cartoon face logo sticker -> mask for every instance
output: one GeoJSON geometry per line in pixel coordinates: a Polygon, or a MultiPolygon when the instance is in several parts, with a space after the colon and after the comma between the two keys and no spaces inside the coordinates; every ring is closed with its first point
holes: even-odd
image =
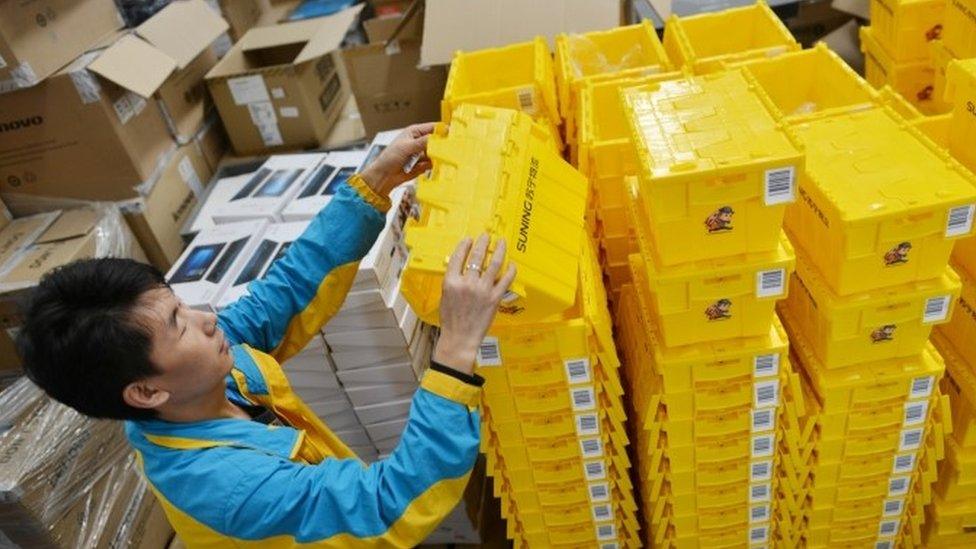
{"type": "Polygon", "coordinates": [[[704,223],[709,234],[730,231],[733,229],[732,223],[734,212],[732,208],[728,206],[724,206],[708,216],[704,223]]]}
{"type": "Polygon", "coordinates": [[[884,260],[885,266],[892,266],[904,264],[909,261],[908,255],[912,248],[911,242],[901,242],[895,247],[888,251],[884,256],[884,260]]]}
{"type": "Polygon", "coordinates": [[[919,101],[926,101],[932,99],[933,93],[934,93],[934,89],[932,85],[930,85],[917,92],[916,96],[919,101]]]}
{"type": "Polygon", "coordinates": [[[893,340],[893,338],[896,326],[892,324],[888,324],[874,330],[870,335],[873,344],[893,340]]]}
{"type": "Polygon", "coordinates": [[[732,317],[731,310],[732,304],[729,299],[720,299],[705,310],[705,314],[708,320],[711,321],[728,319],[732,317]]]}
{"type": "Polygon", "coordinates": [[[943,28],[942,24],[937,24],[926,32],[926,40],[929,41],[935,40],[941,38],[941,35],[943,28]]]}

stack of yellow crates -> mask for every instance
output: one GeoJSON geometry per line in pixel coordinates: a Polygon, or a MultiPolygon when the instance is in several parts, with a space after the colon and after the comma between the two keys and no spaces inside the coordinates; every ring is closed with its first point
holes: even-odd
{"type": "Polygon", "coordinates": [[[792,278],[789,296],[780,311],[797,363],[810,385],[819,417],[809,439],[812,451],[789,460],[797,476],[789,520],[803,528],[808,546],[826,547],[849,543],[874,543],[884,547],[919,544],[922,507],[930,501],[936,461],[943,456],[944,431],[950,424],[938,383],[945,369],[941,358],[926,341],[933,326],[948,321],[961,285],[948,260],[954,241],[971,233],[976,190],[974,177],[889,108],[880,106],[847,113],[821,113],[793,126],[807,154],[806,169],[800,179],[799,201],[787,210],[786,226],[797,253],[797,268],[792,278]]]}
{"type": "Polygon", "coordinates": [[[639,477],[648,544],[700,547],[774,544],[777,536],[772,505],[778,486],[777,449],[782,439],[783,414],[800,399],[799,382],[788,363],[786,338],[774,314],[775,302],[785,296],[787,279],[793,268],[793,250],[780,229],[787,204],[795,198],[795,176],[801,172],[804,158],[788,128],[774,119],[770,106],[738,70],[650,83],[621,91],[639,176],[625,178],[625,207],[639,252],[629,256],[633,285],[624,285],[617,321],[635,421],[639,477]]]}

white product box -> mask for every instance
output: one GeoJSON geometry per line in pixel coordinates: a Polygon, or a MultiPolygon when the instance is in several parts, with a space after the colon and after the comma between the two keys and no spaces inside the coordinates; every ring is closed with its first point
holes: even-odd
{"type": "Polygon", "coordinates": [[[331,319],[323,328],[324,333],[337,333],[368,328],[397,327],[406,316],[409,304],[396,287],[391,293],[379,289],[350,292],[338,314],[331,319]]]}
{"type": "Polygon", "coordinates": [[[185,241],[190,240],[201,231],[217,226],[213,219],[213,214],[218,204],[222,204],[238,193],[250,178],[252,174],[245,174],[240,176],[228,177],[219,179],[212,184],[206,198],[192,222],[184,226],[181,231],[181,235],[185,241]]]}
{"type": "Polygon", "coordinates": [[[415,372],[419,377],[426,367],[426,362],[430,357],[429,351],[423,350],[430,348],[432,339],[431,328],[419,322],[408,352],[409,357],[405,357],[402,349],[395,347],[387,347],[361,348],[349,351],[337,352],[333,351],[330,356],[337,372],[367,367],[385,366],[413,362],[415,372]]]}
{"type": "Polygon", "coordinates": [[[363,157],[358,167],[358,171],[362,171],[369,163],[376,159],[395,138],[401,133],[402,129],[396,129],[379,132],[375,135],[369,146],[363,153],[363,157]]]}
{"type": "MultiPolygon", "coordinates": [[[[297,369],[289,368],[290,364],[286,364],[283,369],[289,382],[293,389],[330,390],[334,390],[343,391],[343,388],[336,376],[327,366],[320,364],[316,370],[304,369],[297,369]]],[[[324,357],[319,359],[324,360],[324,357]]]]}
{"type": "Polygon", "coordinates": [[[383,441],[387,441],[394,438],[399,439],[407,423],[407,419],[403,418],[363,426],[372,441],[377,444],[377,448],[382,452],[384,451],[379,447],[379,442],[383,441]]]}
{"type": "Polygon", "coordinates": [[[348,389],[352,389],[364,386],[384,385],[388,384],[418,386],[418,380],[415,371],[410,362],[378,366],[349,370],[340,370],[336,374],[343,385],[348,389]]]}
{"type": "Polygon", "coordinates": [[[358,407],[354,407],[354,411],[364,426],[369,425],[407,418],[410,410],[411,402],[410,398],[398,400],[392,402],[388,401],[381,403],[358,407]]]}
{"type": "Polygon", "coordinates": [[[409,309],[404,315],[398,326],[385,328],[362,329],[337,333],[328,333],[324,334],[325,341],[333,353],[339,353],[356,350],[363,348],[392,347],[402,349],[404,355],[409,356],[409,347],[419,322],[418,317],[409,309]]]}
{"type": "Polygon", "coordinates": [[[354,387],[346,387],[346,394],[350,401],[354,407],[366,407],[380,404],[389,403],[393,401],[411,398],[418,388],[418,384],[381,384],[377,385],[362,385],[354,387]]]}
{"type": "Polygon", "coordinates": [[[367,446],[350,446],[350,448],[359,458],[361,460],[367,464],[371,464],[379,459],[379,454],[374,445],[371,444],[367,446]]]}
{"type": "Polygon", "coordinates": [[[281,213],[283,221],[293,221],[310,220],[322,210],[331,200],[338,186],[356,173],[359,166],[366,157],[365,151],[353,151],[351,152],[334,152],[328,153],[325,159],[318,165],[292,200],[285,205],[281,213]]]}
{"type": "Polygon", "coordinates": [[[167,274],[167,280],[175,293],[190,307],[201,310],[214,310],[217,300],[223,291],[238,275],[267,225],[262,219],[217,226],[200,231],[167,274]]]}
{"type": "Polygon", "coordinates": [[[351,447],[358,446],[366,446],[373,447],[372,442],[369,438],[367,433],[361,425],[353,428],[334,432],[346,445],[351,447]]]}
{"type": "Polygon", "coordinates": [[[390,198],[393,205],[387,215],[386,224],[374,244],[361,261],[351,291],[381,289],[390,293],[395,289],[401,272],[406,263],[407,251],[403,239],[403,228],[408,218],[416,212],[415,186],[411,183],[405,183],[391,192],[390,198]]]}
{"type": "Polygon", "coordinates": [[[259,242],[254,248],[240,273],[224,291],[217,301],[217,309],[221,310],[248,294],[248,287],[251,281],[264,277],[274,262],[285,254],[292,242],[302,235],[309,224],[309,220],[289,223],[276,223],[268,225],[259,242]]]}
{"type": "Polygon", "coordinates": [[[351,410],[330,414],[319,414],[313,406],[313,409],[332,431],[340,431],[352,429],[362,425],[355,413],[351,410]]]}
{"type": "Polygon", "coordinates": [[[401,436],[399,435],[394,437],[378,441],[374,443],[379,453],[381,459],[390,453],[396,448],[400,441],[401,436]]]}
{"type": "Polygon", "coordinates": [[[273,155],[256,171],[252,174],[242,188],[228,199],[216,204],[213,215],[214,221],[219,224],[257,218],[275,222],[281,222],[281,212],[284,208],[301,189],[310,175],[326,156],[325,152],[312,154],[273,155]]]}

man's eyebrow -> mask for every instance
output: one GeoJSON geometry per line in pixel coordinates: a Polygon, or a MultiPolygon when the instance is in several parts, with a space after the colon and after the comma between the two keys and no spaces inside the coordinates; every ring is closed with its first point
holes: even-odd
{"type": "Polygon", "coordinates": [[[169,322],[170,326],[174,328],[174,329],[177,328],[177,317],[178,307],[174,307],[170,316],[169,322]]]}

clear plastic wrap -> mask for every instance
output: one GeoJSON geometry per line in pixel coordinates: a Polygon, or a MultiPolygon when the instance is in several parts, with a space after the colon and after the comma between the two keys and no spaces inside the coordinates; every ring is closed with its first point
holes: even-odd
{"type": "Polygon", "coordinates": [[[646,56],[643,45],[637,42],[617,58],[613,60],[609,59],[604,49],[589,37],[579,34],[568,34],[567,41],[571,54],[570,58],[575,77],[585,77],[591,75],[618,73],[625,70],[647,66],[646,56]]]}

